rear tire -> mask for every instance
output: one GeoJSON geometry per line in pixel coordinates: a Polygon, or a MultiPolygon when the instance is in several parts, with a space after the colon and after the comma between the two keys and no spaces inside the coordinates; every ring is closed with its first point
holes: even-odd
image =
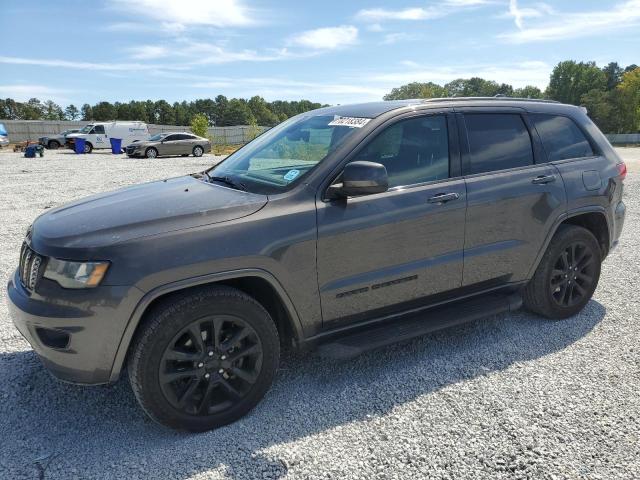
{"type": "Polygon", "coordinates": [[[590,300],[597,286],[600,274],[602,257],[601,249],[594,235],[586,229],[578,226],[570,225],[561,225],[551,241],[534,275],[525,288],[523,298],[525,307],[531,311],[551,319],[563,319],[577,314],[590,300]]]}
{"type": "Polygon", "coordinates": [[[156,148],[152,147],[149,147],[145,152],[145,157],[148,158],[157,158],[158,156],[158,152],[156,148]]]}
{"type": "Polygon", "coordinates": [[[193,155],[196,157],[200,157],[203,155],[204,151],[204,149],[200,146],[198,145],[193,148],[193,155]]]}
{"type": "Polygon", "coordinates": [[[59,142],[55,140],[50,140],[47,145],[47,148],[50,149],[57,149],[61,146],[59,142]]]}
{"type": "Polygon", "coordinates": [[[131,386],[138,401],[146,413],[157,422],[172,428],[193,431],[204,431],[231,423],[245,415],[262,399],[272,383],[279,361],[279,339],[275,324],[265,309],[251,297],[240,291],[229,287],[215,286],[201,288],[184,294],[171,297],[153,309],[131,347],[128,369],[131,386]]]}

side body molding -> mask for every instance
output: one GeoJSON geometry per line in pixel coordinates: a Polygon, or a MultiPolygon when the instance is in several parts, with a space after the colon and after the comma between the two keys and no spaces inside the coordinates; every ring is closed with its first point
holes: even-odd
{"type": "Polygon", "coordinates": [[[241,269],[230,271],[221,272],[185,279],[160,286],[151,290],[144,295],[134,310],[125,329],[123,336],[118,347],[111,371],[109,383],[117,381],[123,367],[129,347],[143,314],[151,303],[158,298],[166,294],[187,288],[221,281],[246,277],[258,277],[264,279],[272,286],[279,296],[292,321],[291,326],[298,342],[304,342],[304,335],[299,316],[291,299],[275,276],[263,269],[241,269]]]}

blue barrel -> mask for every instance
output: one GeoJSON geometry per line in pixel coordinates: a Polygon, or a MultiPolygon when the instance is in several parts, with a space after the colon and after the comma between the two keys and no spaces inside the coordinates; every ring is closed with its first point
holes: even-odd
{"type": "Polygon", "coordinates": [[[110,138],[111,148],[112,154],[118,154],[122,153],[121,145],[122,143],[122,139],[118,138],[110,138]]]}
{"type": "Polygon", "coordinates": [[[25,150],[24,157],[29,158],[35,158],[36,154],[36,145],[28,145],[25,150]]]}
{"type": "Polygon", "coordinates": [[[81,138],[75,138],[74,149],[76,154],[81,154],[85,153],[85,149],[86,143],[85,139],[81,138]]]}

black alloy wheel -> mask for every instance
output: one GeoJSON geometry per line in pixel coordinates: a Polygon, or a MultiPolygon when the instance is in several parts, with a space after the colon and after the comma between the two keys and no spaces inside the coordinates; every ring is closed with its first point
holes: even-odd
{"type": "Polygon", "coordinates": [[[222,412],[232,407],[245,397],[259,376],[262,366],[263,353],[262,344],[254,329],[241,318],[229,315],[213,315],[196,320],[181,331],[172,339],[165,350],[160,363],[159,377],[162,391],[165,397],[173,407],[190,415],[209,415],[222,412]]]}
{"type": "Polygon", "coordinates": [[[561,307],[571,307],[581,302],[589,292],[593,283],[596,272],[595,259],[595,254],[585,243],[579,242],[574,242],[567,246],[563,252],[558,256],[551,273],[550,285],[553,300],[561,307]]]}
{"type": "Polygon", "coordinates": [[[559,227],[548,246],[533,276],[522,291],[525,308],[550,319],[562,319],[570,317],[580,312],[590,300],[598,284],[603,255],[602,248],[592,232],[580,226],[568,224],[559,227]]]}

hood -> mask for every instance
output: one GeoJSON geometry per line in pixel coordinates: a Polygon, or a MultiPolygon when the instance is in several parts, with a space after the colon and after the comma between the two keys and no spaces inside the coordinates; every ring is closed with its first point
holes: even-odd
{"type": "Polygon", "coordinates": [[[245,192],[202,181],[190,176],[186,176],[138,185],[86,198],[67,205],[50,210],[36,219],[33,226],[32,243],[35,250],[48,255],[55,255],[52,250],[59,248],[88,248],[110,245],[141,237],[228,221],[250,215],[261,209],[267,202],[267,196],[245,192]]]}

